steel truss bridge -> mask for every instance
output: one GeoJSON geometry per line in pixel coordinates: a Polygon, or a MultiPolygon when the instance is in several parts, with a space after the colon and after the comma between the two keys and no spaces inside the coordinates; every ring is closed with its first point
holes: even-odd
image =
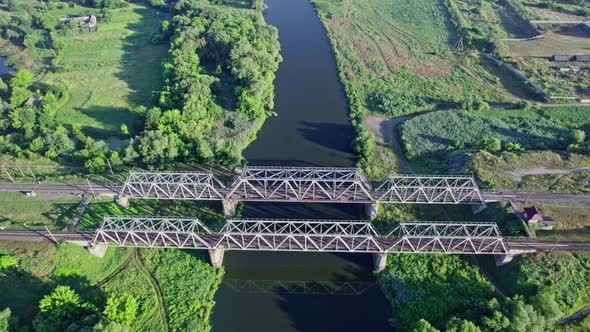
{"type": "Polygon", "coordinates": [[[368,253],[461,254],[483,254],[502,255],[508,253],[508,248],[496,224],[492,223],[462,222],[407,222],[399,223],[388,234],[380,234],[369,221],[314,220],[233,219],[228,220],[219,232],[214,232],[198,219],[190,218],[114,217],[105,217],[101,225],[96,231],[92,242],[93,246],[101,245],[127,247],[198,249],[207,249],[273,251],[368,253]]]}
{"type": "Polygon", "coordinates": [[[303,202],[382,203],[466,204],[483,204],[484,200],[475,180],[472,176],[416,176],[412,175],[392,176],[374,189],[365,178],[356,168],[243,167],[232,183],[227,186],[210,172],[134,172],[130,173],[122,188],[120,196],[126,198],[161,199],[210,200],[235,201],[280,201],[303,202]]]}

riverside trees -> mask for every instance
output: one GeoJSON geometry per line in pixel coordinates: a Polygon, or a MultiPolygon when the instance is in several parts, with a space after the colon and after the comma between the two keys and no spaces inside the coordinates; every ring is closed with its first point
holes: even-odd
{"type": "Polygon", "coordinates": [[[149,110],[146,115],[146,128],[155,132],[146,132],[131,143],[127,151],[127,161],[148,161],[163,162],[178,157],[230,164],[239,161],[241,152],[248,142],[223,135],[212,135],[215,127],[227,127],[226,113],[235,111],[243,115],[240,120],[251,125],[231,125],[251,131],[258,130],[252,124],[261,122],[272,113],[274,93],[273,81],[280,62],[278,35],[276,29],[266,24],[258,11],[237,11],[229,7],[211,5],[207,0],[180,0],[175,5],[176,15],[169,26],[168,32],[172,34],[170,56],[164,64],[164,86],[159,95],[160,110],[149,110]],[[140,149],[140,147],[153,146],[154,136],[176,148],[179,153],[169,153],[164,156],[155,149],[140,149]],[[220,100],[230,100],[224,104],[220,100]]]}

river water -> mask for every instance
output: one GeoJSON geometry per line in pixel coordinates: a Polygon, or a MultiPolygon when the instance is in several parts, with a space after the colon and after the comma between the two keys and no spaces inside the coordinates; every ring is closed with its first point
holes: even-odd
{"type": "MultiPolygon", "coordinates": [[[[258,332],[273,331],[392,331],[386,320],[391,316],[390,306],[373,278],[371,255],[228,251],[225,255],[224,264],[226,275],[216,295],[211,321],[213,332],[254,331],[258,332]]],[[[266,21],[278,28],[283,60],[278,71],[276,81],[275,110],[279,116],[268,119],[258,137],[243,154],[251,165],[354,167],[354,156],[352,152],[353,129],[350,124],[346,97],[340,82],[330,43],[325,31],[311,4],[306,0],[267,0],[266,21]]],[[[246,203],[242,217],[265,218],[310,218],[355,219],[364,218],[362,206],[345,204],[246,203]]]]}

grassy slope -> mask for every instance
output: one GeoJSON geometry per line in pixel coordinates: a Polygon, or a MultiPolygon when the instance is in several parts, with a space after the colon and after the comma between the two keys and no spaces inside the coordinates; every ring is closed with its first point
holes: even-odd
{"type": "Polygon", "coordinates": [[[450,51],[454,45],[454,30],[447,16],[446,10],[440,1],[369,1],[365,0],[336,2],[325,0],[313,0],[315,5],[332,39],[344,83],[348,86],[350,99],[352,93],[358,95],[360,103],[352,106],[360,108],[356,111],[380,112],[370,100],[375,93],[393,90],[401,91],[405,94],[422,98],[426,104],[423,108],[432,108],[450,101],[462,100],[466,95],[478,95],[487,100],[497,100],[498,95],[488,90],[485,85],[458,65],[462,60],[455,57],[450,51]]]}
{"type": "MultiPolygon", "coordinates": [[[[140,5],[132,4],[127,7],[113,10],[113,16],[110,23],[100,24],[96,33],[67,34],[64,38],[68,45],[63,52],[63,58],[60,64],[65,69],[63,72],[48,74],[43,81],[62,80],[71,85],[70,98],[58,113],[58,122],[81,125],[87,134],[100,138],[108,138],[119,135],[120,124],[125,124],[132,128],[136,116],[128,111],[129,107],[150,104],[152,92],[157,87],[161,74],[161,63],[167,53],[167,44],[153,45],[149,42],[151,33],[158,31],[161,23],[165,15],[151,8],[140,5]]],[[[58,17],[66,14],[73,15],[91,12],[95,10],[77,6],[74,13],[68,8],[65,13],[57,9],[51,13],[58,17]]]]}
{"type": "Polygon", "coordinates": [[[523,148],[535,150],[545,150],[549,148],[564,150],[569,142],[569,134],[574,129],[586,130],[589,124],[587,116],[589,109],[585,107],[569,108],[533,110],[493,110],[485,113],[461,112],[441,112],[431,113],[419,116],[405,122],[401,129],[401,137],[410,157],[417,161],[426,162],[439,160],[450,155],[448,148],[458,142],[465,144],[465,148],[472,149],[485,137],[496,137],[504,144],[508,142],[519,143],[523,148]]]}

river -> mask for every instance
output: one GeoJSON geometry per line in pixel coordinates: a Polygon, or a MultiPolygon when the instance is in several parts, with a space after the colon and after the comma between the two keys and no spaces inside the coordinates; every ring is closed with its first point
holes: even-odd
{"type": "MultiPolygon", "coordinates": [[[[387,322],[391,314],[391,308],[375,281],[372,271],[371,255],[228,251],[224,258],[225,277],[216,295],[211,321],[213,332],[252,331],[261,332],[270,331],[392,331],[387,322]]],[[[266,21],[278,28],[283,58],[276,77],[275,117],[268,119],[258,137],[244,153],[250,165],[353,167],[355,158],[352,152],[353,129],[350,124],[346,97],[338,78],[337,68],[327,33],[308,0],[267,0],[266,21]]],[[[243,217],[272,218],[313,218],[354,219],[364,218],[362,206],[344,204],[246,203],[243,217]]]]}

